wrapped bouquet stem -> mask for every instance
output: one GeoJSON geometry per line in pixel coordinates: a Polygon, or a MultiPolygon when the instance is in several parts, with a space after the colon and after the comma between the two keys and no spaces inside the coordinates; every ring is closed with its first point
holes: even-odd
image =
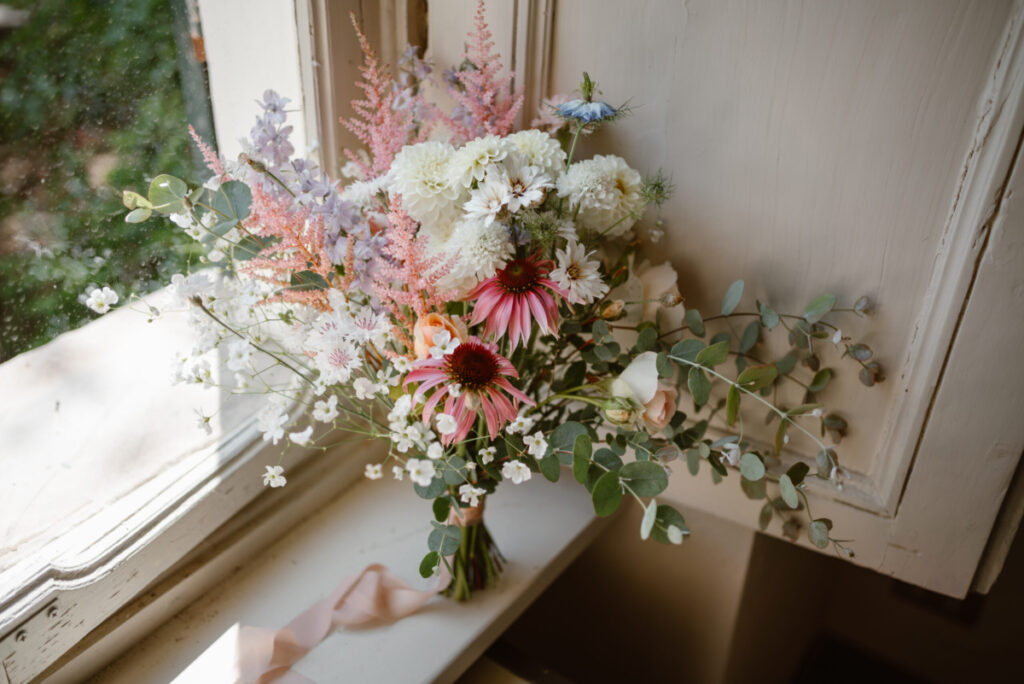
{"type": "MultiPolygon", "coordinates": [[[[197,139],[213,175],[198,184],[161,174],[152,181],[147,195],[125,191],[129,222],[164,215],[198,241],[211,267],[173,277],[172,287],[197,330],[195,345],[175,361],[176,380],[214,386],[213,357],[226,358],[230,391],[268,395],[257,425],[265,441],[284,440],[328,451],[339,432],[388,444],[387,457],[366,467],[366,477],[401,479],[435,507],[421,574],[452,573],[446,594],[460,600],[495,584],[506,563],[483,521],[484,500],[500,486],[517,486],[537,475],[552,481],[571,476],[589,491],[597,515],[612,515],[624,499],[643,507],[641,538],[679,545],[690,532],[680,512],[660,497],[673,477],[706,470],[716,482],[729,478],[762,504],[761,525],[782,517],[786,534],[849,554],[827,518],[811,515],[805,490],[811,478],[842,486],[837,444],[851,427],[839,412],[825,408],[827,387],[842,363],[854,367],[867,387],[885,378],[871,348],[841,332],[838,319],[871,313],[864,297],[845,307],[828,292],[788,314],[745,295],[743,279],[734,281],[711,316],[684,304],[673,266],[644,259],[664,233],[658,212],[673,188],[660,171],[644,176],[616,154],[575,159],[578,139],[626,116],[626,108],[605,102],[586,73],[577,93],[546,104],[533,129],[512,130],[522,103],[493,48],[480,2],[461,66],[443,72],[455,109],[445,113],[422,96],[436,71],[410,47],[394,72],[377,60],[362,33],[364,99],[354,102],[355,116],[344,123],[366,146],[348,151],[343,182],[330,177],[313,159],[297,158],[288,138],[288,101],[267,90],[245,154],[224,160],[197,139]],[[786,453],[791,437],[816,456],[806,460],[786,453]],[[313,397],[299,413],[285,408],[299,397],[313,397]]],[[[268,464],[264,484],[284,487],[287,463],[268,464]]],[[[101,313],[116,303],[116,293],[101,289],[88,302],[101,313]]]]}
{"type": "Polygon", "coordinates": [[[450,561],[452,581],[443,593],[459,601],[469,599],[473,592],[495,586],[502,571],[505,560],[494,541],[484,521],[485,498],[481,498],[477,505],[463,508],[453,507],[448,517],[448,524],[458,526],[462,531],[458,548],[452,556],[450,561]]]}

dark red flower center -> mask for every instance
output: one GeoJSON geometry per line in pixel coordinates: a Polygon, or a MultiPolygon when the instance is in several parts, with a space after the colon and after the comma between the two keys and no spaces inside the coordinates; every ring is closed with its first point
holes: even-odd
{"type": "Polygon", "coordinates": [[[461,384],[464,390],[477,390],[490,386],[499,374],[499,368],[498,361],[494,354],[483,345],[476,342],[463,342],[453,352],[446,356],[447,371],[452,380],[461,384]]]}
{"type": "Polygon", "coordinates": [[[527,259],[516,259],[507,263],[505,267],[497,272],[497,281],[506,292],[513,294],[520,294],[536,290],[538,282],[544,273],[537,263],[527,259]]]}

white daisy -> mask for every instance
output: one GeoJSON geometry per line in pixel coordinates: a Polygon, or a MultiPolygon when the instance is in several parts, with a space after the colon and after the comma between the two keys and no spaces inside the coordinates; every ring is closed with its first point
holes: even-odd
{"type": "Polygon", "coordinates": [[[567,301],[572,304],[586,304],[598,299],[608,292],[609,287],[603,280],[599,272],[599,262],[587,260],[594,252],[587,252],[585,246],[571,239],[564,249],[557,249],[556,254],[558,265],[550,274],[551,279],[561,288],[567,292],[567,301]]]}
{"type": "Polygon", "coordinates": [[[554,187],[551,177],[536,166],[530,164],[524,156],[519,154],[513,154],[506,160],[507,180],[509,188],[509,195],[507,201],[509,211],[514,212],[540,204],[544,199],[546,191],[554,187]]]}
{"type": "Polygon", "coordinates": [[[468,218],[480,220],[486,225],[493,223],[497,215],[510,202],[512,190],[508,176],[502,172],[489,172],[482,183],[475,190],[471,191],[470,198],[463,206],[468,218]]]}

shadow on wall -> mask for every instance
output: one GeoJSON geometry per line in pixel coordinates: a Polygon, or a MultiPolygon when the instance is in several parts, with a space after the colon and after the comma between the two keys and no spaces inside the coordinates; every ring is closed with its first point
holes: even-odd
{"type": "Polygon", "coordinates": [[[1024,682],[1024,662],[1017,653],[1024,597],[1024,543],[1018,538],[991,593],[959,601],[928,592],[884,576],[696,512],[686,513],[695,535],[680,549],[639,542],[640,512],[628,509],[503,635],[504,645],[537,661],[570,682],[656,682],[731,683],[900,681],[905,682],[1024,682]]]}

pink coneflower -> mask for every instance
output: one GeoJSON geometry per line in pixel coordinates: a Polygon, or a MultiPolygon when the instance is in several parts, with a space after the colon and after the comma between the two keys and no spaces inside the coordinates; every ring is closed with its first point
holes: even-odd
{"type": "Polygon", "coordinates": [[[481,282],[467,295],[466,299],[476,299],[470,324],[474,325],[486,320],[485,334],[498,339],[508,331],[513,351],[521,340],[525,344],[529,341],[534,317],[543,332],[552,333],[557,330],[558,315],[557,304],[553,294],[561,297],[565,294],[548,275],[554,265],[552,261],[538,259],[534,256],[510,261],[492,277],[481,282]]]}
{"type": "Polygon", "coordinates": [[[451,352],[440,358],[428,358],[416,362],[403,383],[419,382],[415,394],[422,394],[433,388],[437,388],[425,403],[422,414],[423,422],[428,424],[435,408],[445,396],[444,413],[455,417],[457,424],[455,432],[442,436],[443,443],[450,444],[464,439],[472,428],[478,407],[482,407],[491,440],[495,439],[503,426],[517,417],[519,400],[532,406],[536,403],[511,384],[507,378],[518,378],[518,374],[508,359],[498,354],[496,344],[483,342],[476,337],[470,337],[468,341],[461,343],[451,352]],[[501,390],[512,396],[511,401],[501,390]]]}

